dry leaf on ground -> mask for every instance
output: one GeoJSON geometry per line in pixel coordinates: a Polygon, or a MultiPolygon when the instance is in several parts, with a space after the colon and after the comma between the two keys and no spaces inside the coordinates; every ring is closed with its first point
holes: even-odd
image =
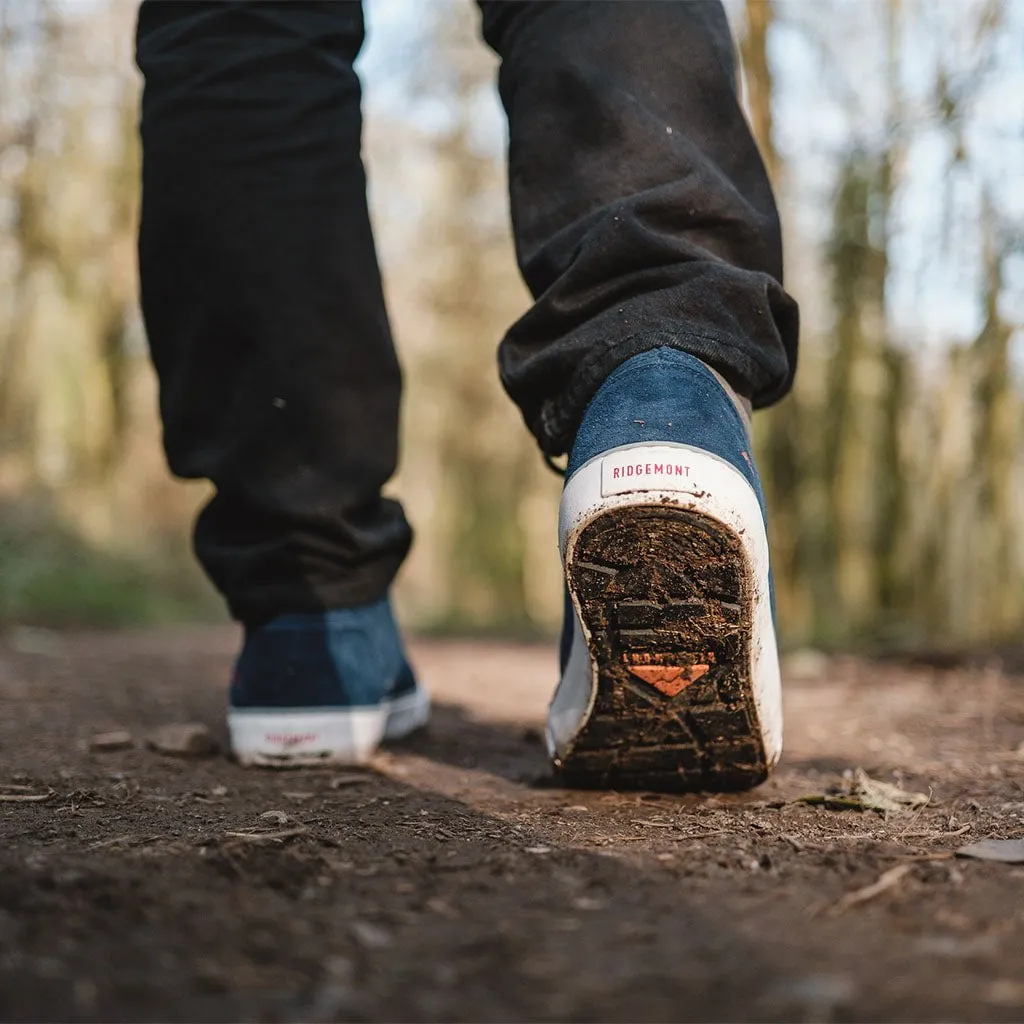
{"type": "Polygon", "coordinates": [[[924,807],[931,798],[926,794],[906,791],[893,784],[873,779],[860,767],[852,771],[846,771],[840,784],[823,794],[813,794],[798,798],[798,802],[825,806],[835,809],[873,810],[885,814],[910,811],[924,807]]]}
{"type": "Polygon", "coordinates": [[[959,848],[956,852],[957,856],[1008,863],[1024,863],[1024,837],[1014,839],[985,839],[959,848]]]}

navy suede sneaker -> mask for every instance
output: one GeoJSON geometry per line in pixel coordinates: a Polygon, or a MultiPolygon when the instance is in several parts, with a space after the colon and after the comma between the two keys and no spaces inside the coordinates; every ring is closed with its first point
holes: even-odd
{"type": "Polygon", "coordinates": [[[560,776],[572,785],[705,791],[746,789],[763,781],[781,754],[782,712],[763,496],[750,453],[747,430],[733,400],[714,374],[694,356],[661,347],[627,360],[607,378],[586,410],[570,456],[560,510],[559,536],[569,599],[562,648],[562,678],[549,710],[548,746],[560,776]]]}
{"type": "Polygon", "coordinates": [[[369,605],[314,614],[289,614],[247,631],[231,685],[228,724],[234,752],[240,763],[284,767],[315,764],[365,762],[383,740],[399,738],[426,724],[430,701],[409,667],[388,598],[369,605]]]}

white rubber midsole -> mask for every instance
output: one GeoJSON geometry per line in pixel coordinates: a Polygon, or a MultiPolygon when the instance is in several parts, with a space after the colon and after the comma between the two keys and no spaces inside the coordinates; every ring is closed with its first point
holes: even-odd
{"type": "Polygon", "coordinates": [[[282,767],[325,763],[346,764],[366,763],[383,740],[398,739],[425,725],[429,717],[430,701],[426,691],[419,687],[409,695],[368,707],[342,708],[231,708],[226,716],[233,752],[240,763],[282,767]]]}
{"type": "MultiPolygon", "coordinates": [[[[564,566],[571,562],[576,541],[587,524],[608,510],[628,506],[671,506],[700,513],[726,525],[741,542],[753,576],[753,604],[750,678],[768,766],[776,764],[782,751],[782,713],[780,672],[770,598],[768,542],[762,513],[755,492],[744,476],[727,462],[701,449],[679,444],[662,443],[657,445],[638,444],[613,449],[585,463],[566,484],[560,504],[559,541],[564,566]]],[[[597,667],[591,662],[586,626],[581,622],[576,594],[571,595],[575,610],[574,636],[566,669],[549,709],[547,736],[549,751],[556,762],[565,756],[590,715],[597,690],[597,667]]]]}

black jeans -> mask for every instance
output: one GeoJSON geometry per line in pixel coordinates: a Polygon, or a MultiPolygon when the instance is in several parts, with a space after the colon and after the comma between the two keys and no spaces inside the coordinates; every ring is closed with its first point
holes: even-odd
{"type": "MultiPolygon", "coordinates": [[[[174,474],[211,480],[217,490],[196,524],[196,553],[238,619],[257,622],[278,613],[362,604],[387,591],[412,537],[400,505],[380,496],[396,465],[400,372],[393,348],[367,212],[361,151],[360,87],[352,65],[363,39],[362,7],[348,2],[146,2],[138,13],[137,62],[145,77],[141,124],[144,156],[140,254],[143,311],[157,373],[167,458],[174,474]]],[[[511,211],[518,261],[536,304],[510,328],[499,349],[501,380],[546,454],[567,452],[587,402],[609,372],[630,356],[659,345],[681,348],[711,364],[756,405],[767,405],[788,391],[795,367],[798,309],[783,290],[780,230],[769,182],[738,103],[733,42],[718,2],[559,2],[481,2],[484,38],[502,59],[499,85],[510,128],[511,211]]]]}

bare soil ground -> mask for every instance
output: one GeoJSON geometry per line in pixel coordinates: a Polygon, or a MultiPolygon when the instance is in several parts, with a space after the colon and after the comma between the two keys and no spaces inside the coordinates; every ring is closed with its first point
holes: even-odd
{"type": "Polygon", "coordinates": [[[1024,679],[991,671],[802,658],[788,666],[788,755],[772,782],[745,796],[709,798],[565,791],[550,785],[539,730],[556,667],[549,649],[431,642],[414,645],[415,660],[439,704],[431,731],[379,757],[370,771],[243,771],[223,756],[189,760],[161,756],[142,747],[107,753],[89,752],[88,741],[98,731],[127,728],[139,742],[149,728],[171,721],[203,721],[218,731],[234,636],[230,629],[111,634],[15,634],[0,645],[0,1017],[4,1020],[289,1021],[1024,1020],[1024,866],[954,859],[950,852],[971,839],[1024,835],[1024,679]],[[822,793],[853,768],[932,796],[925,809],[891,816],[803,803],[796,798],[822,793]]]}

